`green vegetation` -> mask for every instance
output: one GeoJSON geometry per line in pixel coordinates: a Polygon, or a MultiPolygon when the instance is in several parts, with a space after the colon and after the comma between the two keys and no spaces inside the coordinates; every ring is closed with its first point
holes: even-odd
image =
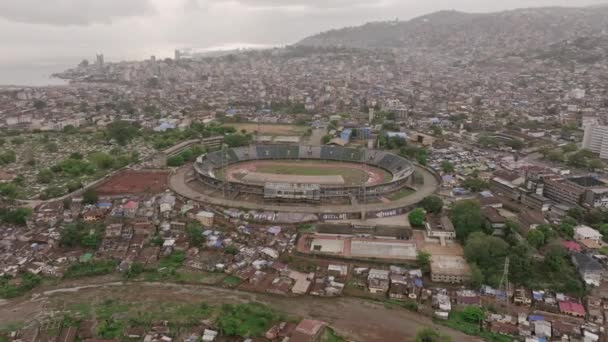
{"type": "Polygon", "coordinates": [[[450,342],[452,339],[448,336],[443,335],[437,331],[433,329],[429,328],[426,328],[422,329],[417,332],[415,341],[418,342],[450,342]]]}
{"type": "Polygon", "coordinates": [[[487,284],[494,287],[498,286],[503,274],[503,268],[506,258],[510,258],[509,275],[509,280],[517,286],[523,286],[527,288],[542,288],[574,295],[581,296],[585,293],[585,288],[569,258],[568,253],[557,241],[546,247],[544,260],[540,261],[533,256],[532,248],[525,242],[517,242],[510,244],[500,238],[487,235],[482,232],[476,232],[469,235],[464,248],[466,258],[471,266],[473,275],[473,281],[476,285],[487,284]]]}
{"type": "Polygon", "coordinates": [[[322,342],[346,342],[346,339],[345,339],[340,336],[332,329],[328,327],[326,327],[320,340],[322,342]]]}
{"type": "Polygon", "coordinates": [[[445,160],[441,162],[441,170],[445,173],[450,173],[454,172],[455,168],[453,163],[449,161],[445,160]]]}
{"type": "Polygon", "coordinates": [[[19,277],[17,282],[12,281],[12,279],[8,276],[4,276],[0,277],[0,298],[8,299],[13,298],[19,297],[32,290],[42,282],[42,278],[40,276],[27,272],[19,277]]]}
{"type": "Polygon", "coordinates": [[[432,195],[432,196],[425,197],[421,203],[421,206],[428,212],[436,215],[441,213],[444,204],[442,199],[440,197],[432,195]]]}
{"type": "Polygon", "coordinates": [[[117,266],[117,262],[113,260],[93,260],[88,262],[81,262],[71,265],[66,271],[64,275],[64,279],[76,279],[86,277],[98,276],[103,275],[109,274],[114,272],[117,266]]]}
{"type": "Polygon", "coordinates": [[[139,133],[140,127],[136,124],[130,122],[124,121],[115,121],[108,125],[105,133],[108,140],[115,140],[119,145],[124,146],[131,142],[139,133]]]}
{"type": "Polygon", "coordinates": [[[229,276],[225,278],[224,278],[222,282],[224,284],[230,287],[234,287],[239,285],[242,283],[241,279],[235,276],[229,276]]]}
{"type": "Polygon", "coordinates": [[[0,153],[0,166],[8,165],[17,161],[16,154],[14,151],[10,150],[8,151],[3,152],[5,153],[0,153]]]}
{"type": "Polygon", "coordinates": [[[204,153],[205,149],[199,145],[195,145],[185,150],[179,154],[171,157],[167,159],[167,165],[171,167],[178,167],[183,165],[186,163],[195,161],[197,157],[204,153]]]}
{"type": "Polygon", "coordinates": [[[203,230],[201,224],[197,221],[190,221],[186,226],[186,235],[188,239],[190,247],[200,247],[205,241],[203,234],[202,236],[203,230]]]}
{"type": "Polygon", "coordinates": [[[32,215],[33,211],[28,208],[0,208],[0,222],[7,224],[23,226],[27,225],[26,224],[27,218],[32,215]]]}
{"type": "Polygon", "coordinates": [[[407,143],[406,139],[394,136],[393,137],[389,137],[385,134],[379,134],[378,137],[378,144],[380,148],[390,150],[394,150],[399,149],[404,147],[408,144],[407,143]]]}
{"type": "Polygon", "coordinates": [[[420,208],[416,208],[408,214],[408,218],[410,223],[413,227],[423,227],[425,223],[425,213],[424,209],[420,208]]]}
{"type": "Polygon", "coordinates": [[[86,204],[94,205],[95,203],[96,205],[99,200],[99,196],[98,194],[95,190],[91,189],[87,189],[83,194],[83,203],[86,204]]]}
{"type": "Polygon", "coordinates": [[[106,226],[102,223],[85,223],[81,221],[78,221],[65,226],[60,233],[60,239],[59,241],[61,246],[67,248],[74,248],[78,247],[93,250],[97,250],[102,242],[106,226]]]}
{"type": "Polygon", "coordinates": [[[272,309],[262,304],[256,302],[247,304],[226,304],[221,307],[220,314],[218,321],[218,325],[222,332],[228,335],[244,337],[261,337],[272,325],[277,323],[282,320],[282,316],[272,309]]]}
{"type": "Polygon", "coordinates": [[[245,146],[249,145],[253,139],[253,136],[250,134],[240,134],[236,133],[238,134],[230,134],[225,136],[224,141],[227,146],[233,148],[231,147],[236,147],[245,146]]]}
{"type": "Polygon", "coordinates": [[[460,201],[453,205],[450,217],[456,231],[457,238],[463,243],[467,240],[469,234],[479,231],[482,231],[485,227],[485,221],[481,213],[481,208],[478,202],[470,200],[466,200],[464,201],[460,201]]]}
{"type": "Polygon", "coordinates": [[[477,177],[470,177],[472,178],[468,178],[462,183],[463,187],[475,193],[482,192],[480,191],[487,190],[489,187],[489,183],[486,181],[477,177]]]}
{"type": "Polygon", "coordinates": [[[430,267],[432,259],[432,257],[430,253],[422,251],[418,251],[416,261],[417,259],[417,266],[421,268],[423,272],[427,274],[430,273],[430,267]]]}
{"type": "Polygon", "coordinates": [[[420,165],[426,165],[428,157],[428,151],[424,147],[406,146],[400,149],[399,154],[400,156],[417,161],[420,165]]]}

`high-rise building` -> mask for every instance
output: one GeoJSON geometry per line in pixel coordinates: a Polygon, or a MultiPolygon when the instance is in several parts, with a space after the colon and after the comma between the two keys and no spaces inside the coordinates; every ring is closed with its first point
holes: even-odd
{"type": "Polygon", "coordinates": [[[588,149],[595,153],[599,153],[601,159],[608,159],[608,126],[593,124],[589,124],[584,129],[584,135],[582,145],[583,149],[588,149]]]}
{"type": "Polygon", "coordinates": [[[181,53],[179,49],[175,49],[174,54],[174,59],[176,60],[180,60],[181,58],[181,53]]]}
{"type": "Polygon", "coordinates": [[[104,65],[104,55],[102,54],[97,54],[96,57],[96,65],[99,67],[103,67],[104,65]]]}

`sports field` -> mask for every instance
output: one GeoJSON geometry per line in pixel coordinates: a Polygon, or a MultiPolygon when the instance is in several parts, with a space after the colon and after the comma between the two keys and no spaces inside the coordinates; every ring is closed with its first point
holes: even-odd
{"type": "Polygon", "coordinates": [[[257,160],[255,161],[246,162],[231,165],[217,175],[219,179],[224,177],[230,181],[245,181],[255,179],[268,179],[272,180],[272,175],[276,175],[277,182],[300,183],[315,183],[316,176],[318,180],[316,183],[327,184],[339,184],[347,186],[358,185],[365,183],[369,185],[379,184],[390,181],[392,177],[388,172],[374,167],[353,163],[343,163],[327,161],[297,160],[271,161],[257,160]],[[341,178],[341,182],[334,181],[341,178]],[[251,174],[255,175],[253,176],[246,177],[251,174]]]}

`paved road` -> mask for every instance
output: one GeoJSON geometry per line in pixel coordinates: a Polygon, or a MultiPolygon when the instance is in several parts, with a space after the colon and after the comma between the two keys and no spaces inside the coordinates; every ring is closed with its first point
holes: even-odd
{"type": "MultiPolygon", "coordinates": [[[[366,211],[388,210],[409,206],[417,203],[426,197],[434,193],[439,184],[436,178],[428,171],[423,168],[416,166],[416,170],[423,175],[424,181],[424,185],[413,194],[394,202],[363,205],[354,206],[350,205],[341,205],[317,207],[311,206],[284,206],[285,211],[304,213],[360,213],[365,208],[366,211]]],[[[276,204],[270,205],[252,202],[227,200],[220,197],[214,197],[198,192],[186,183],[186,180],[194,178],[194,171],[191,164],[178,169],[175,173],[170,176],[169,183],[169,187],[177,193],[186,198],[218,206],[243,208],[253,210],[281,211],[282,207],[276,204]]]]}
{"type": "Polygon", "coordinates": [[[17,299],[9,301],[4,305],[0,305],[0,318],[10,317],[12,321],[26,321],[36,317],[44,307],[48,309],[68,307],[85,302],[98,302],[102,300],[111,299],[127,303],[142,303],[151,301],[162,307],[163,303],[188,303],[204,301],[213,305],[219,305],[227,303],[261,302],[285,313],[290,317],[311,318],[326,321],[341,334],[355,341],[367,342],[384,341],[412,341],[417,331],[425,327],[430,327],[452,337],[453,342],[475,341],[476,339],[445,327],[434,324],[428,317],[399,308],[388,308],[384,304],[362,299],[347,297],[329,298],[303,297],[291,298],[260,293],[252,293],[207,286],[184,285],[161,283],[133,283],[110,282],[98,284],[80,284],[74,287],[60,288],[44,292],[32,300],[17,299]]]}

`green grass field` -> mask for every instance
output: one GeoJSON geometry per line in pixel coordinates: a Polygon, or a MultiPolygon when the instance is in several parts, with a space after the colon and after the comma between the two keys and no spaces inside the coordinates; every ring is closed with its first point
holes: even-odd
{"type": "Polygon", "coordinates": [[[355,169],[335,167],[320,168],[313,165],[307,166],[300,163],[294,163],[294,166],[280,165],[263,165],[259,166],[257,172],[275,174],[291,175],[314,176],[330,176],[337,175],[342,176],[345,182],[345,185],[350,185],[361,184],[362,182],[367,180],[367,175],[363,171],[355,169]]]}

